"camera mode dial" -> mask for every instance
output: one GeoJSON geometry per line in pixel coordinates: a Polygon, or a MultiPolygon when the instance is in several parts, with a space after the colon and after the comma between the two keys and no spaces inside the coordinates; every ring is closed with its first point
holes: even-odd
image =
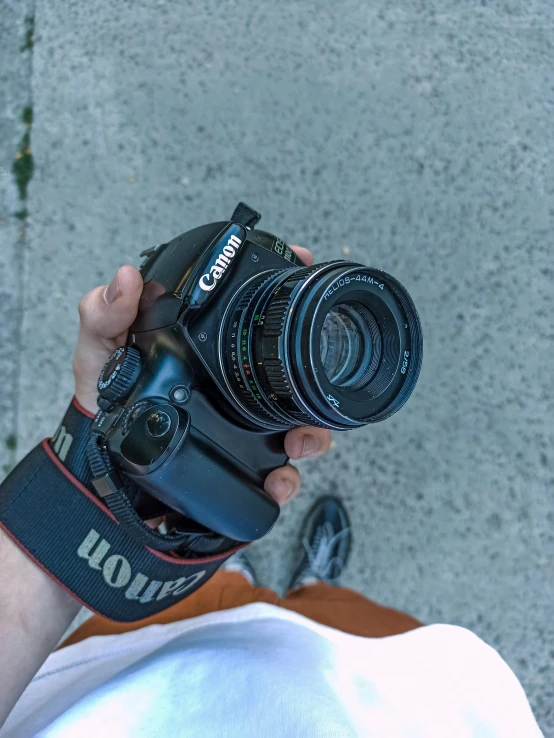
{"type": "Polygon", "coordinates": [[[137,381],[141,368],[140,352],[136,348],[129,346],[124,346],[117,349],[110,357],[101,371],[97,385],[99,393],[98,404],[103,409],[108,409],[103,405],[110,405],[127,396],[137,381]]]}

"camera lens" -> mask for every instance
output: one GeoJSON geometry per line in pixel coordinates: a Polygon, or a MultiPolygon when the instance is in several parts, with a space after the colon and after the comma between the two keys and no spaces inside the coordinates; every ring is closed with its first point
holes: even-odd
{"type": "Polygon", "coordinates": [[[230,393],[248,418],[264,428],[287,428],[300,425],[315,425],[337,429],[346,429],[385,419],[402,407],[415,387],[422,361],[422,335],[418,315],[409,294],[391,275],[353,263],[338,261],[313,266],[268,271],[257,275],[239,289],[227,310],[220,332],[220,360],[230,393]]]}
{"type": "Polygon", "coordinates": [[[320,336],[320,357],[326,374],[332,385],[339,388],[358,387],[371,378],[370,370],[372,363],[374,341],[373,337],[378,330],[376,322],[370,312],[360,303],[342,303],[330,309],[325,316],[320,336]]]}

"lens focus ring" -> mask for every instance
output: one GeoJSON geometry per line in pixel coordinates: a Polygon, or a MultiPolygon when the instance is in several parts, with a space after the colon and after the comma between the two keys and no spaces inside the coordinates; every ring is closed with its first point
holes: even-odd
{"type": "Polygon", "coordinates": [[[286,376],[283,363],[280,359],[273,358],[271,359],[267,359],[264,364],[265,368],[265,372],[271,385],[272,389],[277,396],[282,397],[292,398],[293,395],[292,390],[286,376]]]}
{"type": "Polygon", "coordinates": [[[264,335],[268,337],[276,337],[280,336],[283,330],[284,323],[289,305],[289,301],[288,297],[280,297],[272,300],[265,316],[264,329],[264,335]]]}
{"type": "MultiPolygon", "coordinates": [[[[265,370],[265,374],[272,391],[280,398],[288,400],[292,402],[294,394],[291,386],[287,378],[283,363],[281,359],[275,358],[265,359],[263,366],[265,370]]],[[[322,426],[313,416],[309,415],[296,407],[288,407],[286,412],[290,415],[299,423],[303,425],[322,426]]]]}

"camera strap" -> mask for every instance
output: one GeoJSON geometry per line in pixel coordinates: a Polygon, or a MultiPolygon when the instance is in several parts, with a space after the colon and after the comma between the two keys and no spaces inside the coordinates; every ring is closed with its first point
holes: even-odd
{"type": "MultiPolygon", "coordinates": [[[[160,551],[162,534],[153,531],[133,512],[139,522],[137,529],[146,534],[143,539],[128,533],[134,524],[125,524],[132,515],[127,508],[133,509],[121,486],[114,484],[117,494],[110,501],[119,505],[120,522],[102,498],[97,494],[92,482],[94,473],[87,457],[93,417],[74,399],[54,437],[42,441],[21,461],[0,486],[0,526],[40,567],[85,606],[110,619],[123,622],[132,622],[160,612],[192,593],[211,577],[228,557],[242,546],[236,545],[224,552],[214,553],[187,550],[186,558],[173,550],[160,551]],[[121,495],[125,496],[126,503],[121,502],[121,495]]],[[[179,544],[174,538],[172,548],[179,544]]],[[[176,537],[192,535],[180,533],[176,537]]]]}
{"type": "Polygon", "coordinates": [[[254,228],[261,218],[261,214],[256,211],[245,203],[241,201],[238,204],[231,217],[231,222],[240,224],[244,226],[248,229],[254,228]]]}

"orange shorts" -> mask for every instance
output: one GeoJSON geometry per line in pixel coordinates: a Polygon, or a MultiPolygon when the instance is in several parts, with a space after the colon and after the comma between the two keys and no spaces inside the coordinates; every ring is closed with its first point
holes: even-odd
{"type": "Polygon", "coordinates": [[[96,614],[79,627],[61,644],[60,648],[80,641],[91,636],[116,634],[138,629],[151,624],[163,624],[191,618],[211,612],[229,609],[255,602],[266,602],[301,614],[317,622],[351,634],[367,637],[382,637],[406,632],[422,625],[419,621],[404,613],[382,606],[347,588],[333,586],[319,582],[290,591],[283,599],[269,588],[252,586],[239,572],[220,570],[196,592],[157,615],[132,623],[117,623],[96,614]]]}

